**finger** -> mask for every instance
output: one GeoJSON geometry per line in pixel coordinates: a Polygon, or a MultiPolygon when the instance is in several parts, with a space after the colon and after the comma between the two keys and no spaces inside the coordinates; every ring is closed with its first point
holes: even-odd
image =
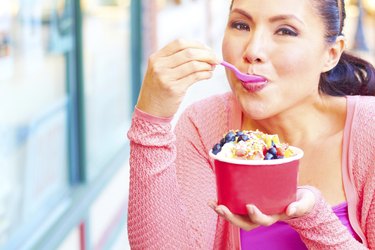
{"type": "Polygon", "coordinates": [[[208,206],[214,210],[216,209],[217,205],[217,201],[209,201],[207,204],[208,206]]]}
{"type": "Polygon", "coordinates": [[[191,48],[187,48],[185,49],[180,51],[168,57],[163,57],[169,61],[168,64],[172,68],[177,67],[188,62],[195,61],[203,62],[207,63],[211,65],[215,65],[219,63],[219,61],[216,57],[214,53],[211,49],[191,48]]]}
{"type": "Polygon", "coordinates": [[[287,207],[286,214],[291,217],[298,217],[304,215],[309,212],[310,212],[313,207],[315,203],[315,196],[313,192],[308,189],[303,188],[299,188],[297,191],[297,201],[293,202],[287,207]]]}
{"type": "Polygon", "coordinates": [[[191,61],[191,62],[186,63],[177,67],[172,70],[170,70],[170,73],[175,76],[173,76],[174,79],[179,80],[185,78],[190,75],[198,72],[202,72],[206,71],[208,72],[212,72],[214,68],[213,66],[207,63],[195,61],[191,61]]]}
{"type": "Polygon", "coordinates": [[[253,223],[265,226],[269,226],[273,224],[281,218],[281,215],[267,215],[261,212],[255,205],[249,205],[246,205],[247,211],[248,209],[248,214],[250,219],[253,223]]]}
{"type": "Polygon", "coordinates": [[[234,214],[225,206],[224,205],[220,205],[216,207],[215,211],[221,216],[233,224],[247,231],[248,231],[257,227],[259,226],[255,224],[250,221],[246,216],[242,216],[234,214]]]}
{"type": "Polygon", "coordinates": [[[189,87],[197,82],[204,80],[210,79],[213,75],[213,72],[211,71],[198,71],[200,72],[195,72],[180,79],[174,82],[173,85],[177,90],[175,92],[177,93],[186,91],[189,87]]]}
{"type": "Polygon", "coordinates": [[[149,57],[148,70],[155,80],[155,78],[161,78],[160,81],[165,82],[170,82],[175,80],[179,80],[187,76],[196,72],[203,71],[212,71],[215,69],[215,65],[213,63],[212,55],[207,52],[205,53],[196,53],[198,54],[202,54],[195,57],[198,60],[186,58],[180,58],[183,56],[174,56],[166,58],[159,58],[154,55],[149,57]],[[207,61],[199,61],[201,60],[209,60],[207,61]],[[180,63],[185,62],[182,64],[180,63]]]}
{"type": "Polygon", "coordinates": [[[190,48],[209,49],[209,47],[199,42],[195,41],[180,39],[176,39],[162,48],[162,49],[155,53],[157,54],[157,55],[165,57],[169,56],[178,52],[185,49],[190,48]]]}

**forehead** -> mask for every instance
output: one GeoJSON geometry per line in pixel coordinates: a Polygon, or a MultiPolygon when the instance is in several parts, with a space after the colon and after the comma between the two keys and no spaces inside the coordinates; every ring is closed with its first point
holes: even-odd
{"type": "Polygon", "coordinates": [[[318,14],[316,6],[313,6],[313,2],[318,0],[233,0],[232,5],[231,11],[239,9],[247,13],[252,17],[254,21],[265,19],[272,19],[272,17],[281,16],[294,16],[305,24],[305,26],[311,30],[317,29],[318,30],[325,30],[324,19],[318,14]]]}
{"type": "Polygon", "coordinates": [[[258,12],[261,14],[273,15],[286,14],[291,14],[298,15],[300,18],[307,17],[312,14],[316,16],[316,10],[312,4],[312,0],[253,0],[232,0],[232,9],[236,8],[240,8],[246,11],[251,12],[258,12]]]}

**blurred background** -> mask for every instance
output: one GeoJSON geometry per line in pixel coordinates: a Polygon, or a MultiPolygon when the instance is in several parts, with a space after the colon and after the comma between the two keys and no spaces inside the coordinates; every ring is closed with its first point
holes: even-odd
{"type": "MultiPolygon", "coordinates": [[[[129,147],[126,135],[148,57],[153,52],[175,38],[195,39],[212,47],[221,56],[221,40],[227,17],[229,0],[66,0],[0,0],[0,249],[9,250],[30,249],[45,250],[129,249],[126,226],[129,165],[128,167],[129,147]]],[[[375,0],[347,1],[347,21],[344,32],[348,41],[348,49],[364,58],[375,62],[375,0]]],[[[217,68],[212,79],[195,85],[189,91],[179,112],[192,102],[210,95],[228,90],[223,69],[217,68]]]]}

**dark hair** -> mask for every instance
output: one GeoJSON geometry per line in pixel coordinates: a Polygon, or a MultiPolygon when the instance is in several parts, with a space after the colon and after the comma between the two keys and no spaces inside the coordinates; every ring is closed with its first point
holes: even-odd
{"type": "MultiPolygon", "coordinates": [[[[360,58],[345,52],[341,56],[341,57],[337,65],[331,70],[320,75],[319,91],[326,94],[334,96],[355,95],[375,95],[375,67],[368,62],[360,58]]],[[[338,36],[342,35],[343,28],[346,15],[344,0],[322,0],[318,1],[312,1],[321,16],[325,24],[326,32],[325,38],[328,44],[335,42],[338,36]]]]}
{"type": "MultiPolygon", "coordinates": [[[[320,75],[319,92],[334,96],[357,95],[375,95],[375,69],[373,65],[363,59],[350,54],[347,52],[343,52],[337,65],[331,70],[320,75]]],[[[344,0],[320,0],[311,2],[321,16],[325,24],[326,33],[325,38],[328,44],[335,42],[338,36],[342,35],[343,28],[346,15],[344,0]]],[[[230,10],[232,7],[234,0],[231,1],[230,10]]]]}

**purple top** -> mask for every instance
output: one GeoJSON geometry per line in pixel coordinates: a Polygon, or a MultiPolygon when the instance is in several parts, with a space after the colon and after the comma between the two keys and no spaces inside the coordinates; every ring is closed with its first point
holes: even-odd
{"type": "MultiPolygon", "coordinates": [[[[295,249],[293,250],[307,249],[307,248],[300,238],[298,233],[291,228],[287,223],[283,222],[278,222],[268,227],[262,226],[247,232],[241,229],[240,231],[241,245],[241,249],[244,250],[250,249],[254,250],[259,249],[273,249],[284,250],[295,249]]],[[[342,224],[346,226],[351,234],[360,242],[358,235],[354,231],[351,225],[348,218],[348,214],[347,201],[333,207],[334,212],[338,217],[342,223],[342,224]]]]}

